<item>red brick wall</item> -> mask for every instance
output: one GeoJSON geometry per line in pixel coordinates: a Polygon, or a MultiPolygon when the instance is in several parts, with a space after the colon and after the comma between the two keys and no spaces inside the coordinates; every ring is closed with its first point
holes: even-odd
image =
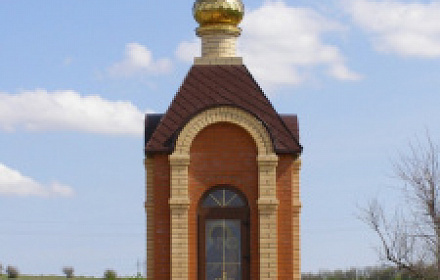
{"type": "MultiPolygon", "coordinates": [[[[197,210],[199,200],[205,191],[214,186],[223,185],[234,186],[243,192],[247,198],[249,203],[251,219],[251,279],[259,279],[258,225],[258,210],[257,206],[258,192],[258,182],[257,149],[254,141],[246,131],[238,126],[228,123],[216,123],[202,130],[193,141],[190,152],[191,159],[189,169],[189,193],[191,204],[189,210],[189,279],[197,279],[198,265],[197,238],[197,210]]],[[[170,195],[170,170],[168,155],[156,154],[154,158],[154,198],[155,208],[154,213],[155,225],[154,236],[155,240],[154,255],[155,267],[154,280],[170,279],[170,212],[168,202],[170,195]]],[[[278,251],[279,255],[278,259],[279,279],[292,279],[293,272],[292,259],[292,198],[291,193],[293,156],[287,155],[279,155],[279,161],[277,169],[277,195],[279,200],[278,235],[279,244],[278,251]]]]}
{"type": "Polygon", "coordinates": [[[278,214],[278,278],[285,280],[293,279],[293,253],[292,216],[292,192],[291,194],[292,178],[293,156],[289,155],[279,155],[279,160],[277,168],[277,197],[279,201],[278,214]]]}
{"type": "Polygon", "coordinates": [[[168,202],[170,195],[170,167],[168,159],[168,155],[161,155],[159,154],[154,156],[154,219],[155,223],[154,236],[155,240],[154,251],[154,280],[170,280],[170,210],[168,202]]]}
{"type": "Polygon", "coordinates": [[[251,279],[258,279],[258,269],[259,265],[258,254],[258,211],[256,203],[258,196],[258,169],[256,161],[257,153],[256,144],[249,134],[242,128],[229,123],[216,123],[205,128],[198,134],[194,140],[190,150],[191,158],[189,169],[189,192],[191,203],[189,211],[189,231],[190,239],[189,243],[190,253],[190,275],[189,279],[197,279],[197,208],[199,200],[203,193],[211,187],[221,185],[229,185],[238,188],[247,198],[250,206],[251,224],[251,279]]]}

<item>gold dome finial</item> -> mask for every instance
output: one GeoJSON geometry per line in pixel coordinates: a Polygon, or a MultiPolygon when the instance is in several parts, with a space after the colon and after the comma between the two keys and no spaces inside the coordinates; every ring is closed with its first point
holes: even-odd
{"type": "Polygon", "coordinates": [[[236,57],[236,39],[241,35],[241,30],[238,26],[242,19],[244,14],[244,7],[241,0],[196,0],[193,7],[193,13],[194,17],[200,26],[196,29],[196,33],[202,40],[202,56],[195,59],[195,63],[201,65],[242,65],[242,61],[241,57],[236,57]]]}
{"type": "Polygon", "coordinates": [[[195,19],[200,25],[200,27],[217,26],[224,26],[237,27],[241,21],[243,17],[244,13],[244,6],[241,0],[196,0],[193,7],[193,14],[195,19]]]}

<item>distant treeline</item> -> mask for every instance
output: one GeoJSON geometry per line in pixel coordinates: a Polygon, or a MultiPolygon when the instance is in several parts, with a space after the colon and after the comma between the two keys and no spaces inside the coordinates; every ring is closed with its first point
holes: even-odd
{"type": "Polygon", "coordinates": [[[407,272],[398,270],[398,269],[391,267],[368,267],[360,269],[354,268],[347,270],[323,271],[316,273],[302,273],[302,280],[351,280],[353,279],[366,280],[415,280],[415,278],[411,278],[407,272]]]}

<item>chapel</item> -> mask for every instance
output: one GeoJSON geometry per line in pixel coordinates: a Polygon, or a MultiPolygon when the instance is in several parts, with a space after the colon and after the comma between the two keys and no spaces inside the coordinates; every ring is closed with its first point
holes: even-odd
{"type": "Polygon", "coordinates": [[[265,94],[244,64],[242,58],[236,55],[236,42],[242,31],[239,26],[244,14],[244,7],[241,0],[196,0],[193,7],[193,15],[199,25],[195,32],[201,39],[202,51],[200,57],[196,58],[165,114],[147,114],[145,120],[145,147],[147,240],[147,279],[162,280],[276,280],[301,279],[300,233],[300,172],[302,147],[300,143],[297,115],[278,114],[265,94]]]}

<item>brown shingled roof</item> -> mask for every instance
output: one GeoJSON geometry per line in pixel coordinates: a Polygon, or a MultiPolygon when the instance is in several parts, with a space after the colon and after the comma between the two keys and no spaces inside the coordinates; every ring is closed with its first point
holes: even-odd
{"type": "Polygon", "coordinates": [[[147,115],[146,122],[146,136],[145,150],[146,154],[160,152],[172,153],[177,134],[192,117],[204,110],[218,106],[232,106],[240,108],[252,114],[264,123],[270,134],[277,153],[300,153],[302,148],[299,142],[297,117],[293,115],[279,116],[245,66],[241,65],[196,65],[191,68],[182,85],[167,111],[165,115],[147,115]]]}

